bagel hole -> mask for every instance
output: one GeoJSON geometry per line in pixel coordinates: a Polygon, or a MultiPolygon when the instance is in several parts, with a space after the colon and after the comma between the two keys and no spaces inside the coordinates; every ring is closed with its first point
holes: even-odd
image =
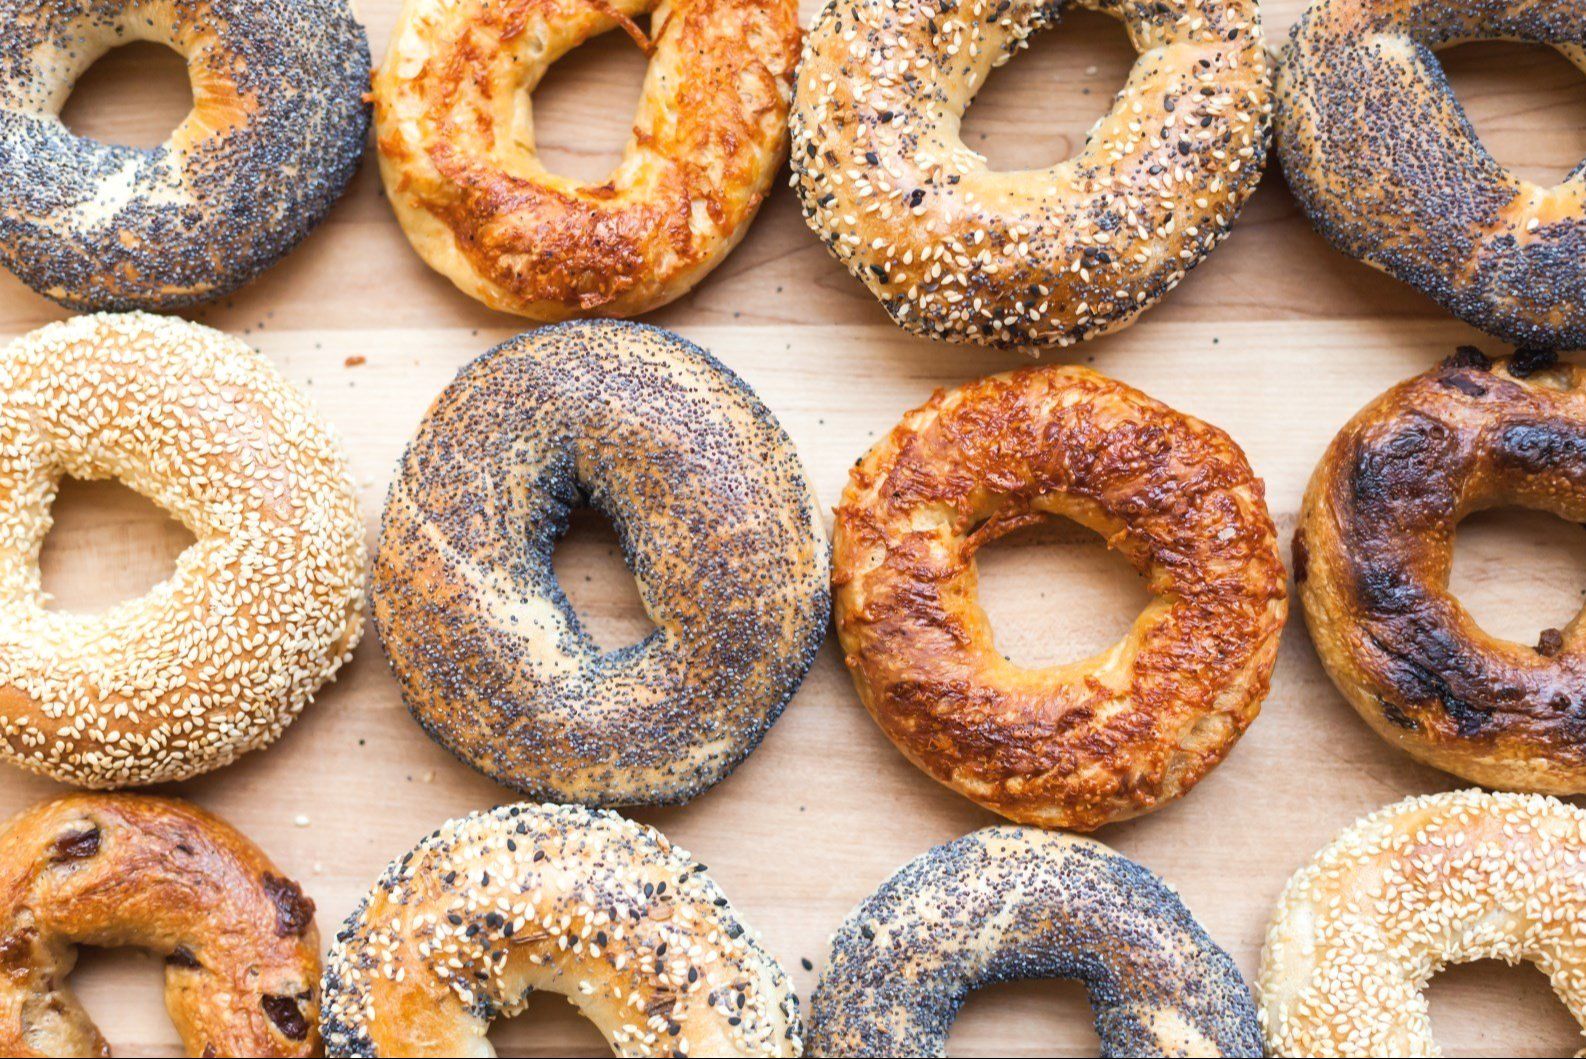
{"type": "Polygon", "coordinates": [[[106,53],[78,79],[61,111],[60,119],[74,134],[97,141],[141,149],[151,149],[165,142],[193,109],[192,85],[186,61],[168,46],[148,42],[134,42],[106,53]]]}
{"type": "Polygon", "coordinates": [[[610,1056],[611,1048],[597,1028],[564,995],[542,991],[530,995],[526,1009],[513,1017],[494,1019],[489,1028],[488,1037],[498,1056],[610,1056]]]}
{"type": "MultiPolygon", "coordinates": [[[[604,184],[620,162],[632,132],[649,60],[628,34],[619,27],[590,39],[553,63],[532,93],[534,139],[541,164],[552,174],[587,183],[604,184]]],[[[648,32],[648,17],[636,20],[641,30],[648,32]]]]}
{"type": "Polygon", "coordinates": [[[976,551],[979,601],[992,626],[997,649],[1013,664],[1032,669],[1077,662],[1111,648],[1124,637],[1152,597],[1145,582],[1122,557],[1108,550],[1099,534],[1068,519],[1052,517],[1006,534],[976,551]]]}
{"type": "Polygon", "coordinates": [[[970,993],[948,1034],[947,1055],[957,1057],[974,1057],[1072,1055],[1099,1055],[1100,1047],[1085,986],[1076,980],[1013,981],[990,985],[970,993]]]}
{"type": "Polygon", "coordinates": [[[617,531],[607,516],[594,508],[576,508],[570,515],[568,530],[558,542],[553,555],[553,570],[584,631],[602,652],[610,652],[637,643],[655,630],[638,593],[636,582],[625,561],[617,531]]]}
{"type": "Polygon", "coordinates": [[[1109,111],[1137,56],[1120,21],[1099,13],[1071,6],[1066,9],[1058,26],[1032,36],[1028,50],[992,72],[964,115],[959,136],[968,147],[984,156],[992,170],[1009,171],[1047,168],[1079,153],[1092,126],[1109,111]]]}
{"type": "Polygon", "coordinates": [[[1581,1045],[1580,1029],[1542,972],[1528,962],[1512,966],[1497,960],[1483,960],[1448,967],[1433,978],[1426,992],[1434,1036],[1440,1043],[1454,1039],[1465,1043],[1458,1051],[1443,1044],[1444,1056],[1556,1057],[1573,1055],[1581,1045]]]}
{"type": "Polygon", "coordinates": [[[49,596],[49,609],[79,613],[99,613],[127,599],[139,597],[173,573],[178,556],[195,541],[190,531],[150,500],[116,480],[85,481],[64,477],[50,510],[54,522],[44,541],[40,554],[41,586],[49,596]]]}
{"type": "Polygon", "coordinates": [[[137,948],[100,948],[85,946],[78,947],[78,962],[70,977],[70,988],[106,1040],[111,1044],[113,1054],[147,1056],[182,1055],[164,1001],[164,958],[137,948]]]}
{"type": "Polygon", "coordinates": [[[1481,41],[1462,44],[1438,53],[1439,62],[1485,148],[1518,178],[1546,187],[1561,183],[1586,156],[1586,80],[1575,66],[1554,48],[1544,45],[1502,41],[1481,41]]]}
{"type": "Polygon", "coordinates": [[[1544,629],[1562,629],[1586,603],[1586,533],[1580,525],[1543,511],[1511,507],[1500,507],[1474,513],[1458,524],[1448,589],[1482,629],[1491,635],[1526,645],[1536,645],[1544,629]]]}

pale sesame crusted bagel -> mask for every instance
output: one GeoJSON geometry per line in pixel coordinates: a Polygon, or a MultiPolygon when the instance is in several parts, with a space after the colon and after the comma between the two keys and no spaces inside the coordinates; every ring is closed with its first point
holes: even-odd
{"type": "Polygon", "coordinates": [[[785,156],[788,102],[799,37],[795,0],[406,0],[386,58],[373,80],[380,166],[389,198],[409,241],[427,263],[466,293],[493,308],[548,322],[583,316],[631,317],[669,302],[689,291],[737,245],[766,195],[785,156]],[[590,38],[620,26],[644,49],[650,61],[631,138],[617,167],[601,182],[587,182],[547,172],[536,152],[530,94],[554,62],[590,38]],[[649,15],[648,32],[635,24],[649,15]]]}
{"type": "Polygon", "coordinates": [[[494,1056],[486,1036],[491,1020],[520,1012],[533,989],[561,993],[600,1030],[618,1056],[791,1057],[801,1054],[797,1002],[783,970],[740,920],[703,866],[657,831],[609,812],[562,805],[508,805],[448,822],[389,867],[337,936],[328,957],[323,990],[323,1026],[328,1056],[494,1056]]]}
{"type": "Polygon", "coordinates": [[[1578,166],[1562,183],[1548,188],[1521,179],[1495,160],[1481,142],[1433,52],[1477,39],[1505,39],[1549,45],[1586,70],[1586,8],[1573,0],[1468,0],[1458,3],[1399,0],[1317,0],[1296,24],[1276,81],[1279,155],[1287,181],[1317,229],[1338,249],[1407,283],[1469,323],[1514,344],[1553,348],[1586,347],[1586,165],[1578,166]]]}
{"type": "Polygon", "coordinates": [[[807,1053],[816,1057],[946,1056],[947,1035],[968,993],[985,985],[1028,979],[1078,979],[1089,991],[1102,1056],[1262,1056],[1262,1046],[1252,997],[1231,958],[1211,940],[1171,888],[1145,868],[1094,841],[1035,828],[991,827],[934,848],[899,870],[852,912],[833,937],[831,956],[810,1003],[807,1053]]]}
{"type": "Polygon", "coordinates": [[[320,952],[314,903],[247,838],[212,814],[178,800],[139,795],[76,793],[37,805],[8,820],[0,834],[0,1054],[8,1056],[110,1056],[105,1040],[69,986],[79,946],[135,946],[164,957],[165,1003],[188,1056],[308,1057],[321,1054],[318,1027],[320,952]]]}
{"type": "Polygon", "coordinates": [[[465,367],[429,409],[406,453],[388,497],[373,575],[373,608],[381,639],[410,711],[431,736],[484,774],[540,799],[607,805],[685,802],[724,778],[759,744],[803,679],[824,636],[829,616],[828,551],[815,497],[790,438],[745,383],[703,350],[664,330],[603,320],[543,327],[501,345],[465,367]],[[553,573],[552,552],[573,507],[596,507],[613,522],[654,631],[637,643],[604,653],[587,634],[553,573]]]}
{"type": "Polygon", "coordinates": [[[242,285],[296,246],[328,212],[356,170],[367,137],[369,53],[365,35],[345,0],[0,0],[0,210],[0,262],[36,291],[70,308],[170,310],[216,298],[242,285]],[[107,51],[138,40],[166,44],[188,60],[194,108],[161,146],[146,150],[89,140],[65,128],[58,116],[77,78],[107,51]]]}
{"type": "Polygon", "coordinates": [[[1586,811],[1548,797],[1468,790],[1410,798],[1354,823],[1290,880],[1278,904],[1266,939],[1258,983],[1261,1022],[1271,1054],[1295,1057],[1430,1057],[1442,1054],[1434,1040],[1424,988],[1448,964],[1487,959],[1532,963],[1547,976],[1570,1013],[1586,1028],[1586,811]]]}
{"type": "Polygon", "coordinates": [[[175,319],[129,314],[80,317],[33,331],[0,352],[0,754],[28,769],[73,784],[103,788],[181,780],[206,772],[273,741],[348,657],[362,629],[364,537],[350,472],[339,443],[305,400],[264,357],[221,332],[175,319]],[[49,609],[37,562],[61,475],[84,479],[115,477],[161,506],[189,529],[197,540],[178,557],[173,575],[142,596],[92,616],[49,609]]]}
{"type": "Polygon", "coordinates": [[[1255,0],[1074,0],[1123,20],[1139,56],[1110,113],[1096,125],[1079,155],[1042,171],[996,172],[958,137],[962,115],[992,69],[1024,47],[1029,34],[1056,23],[1065,0],[831,0],[811,27],[798,73],[791,120],[793,180],[810,225],[854,275],[864,281],[899,325],[926,336],[1001,346],[1063,345],[1125,327],[1183,278],[1226,234],[1264,167],[1269,127],[1269,73],[1255,0]]]}

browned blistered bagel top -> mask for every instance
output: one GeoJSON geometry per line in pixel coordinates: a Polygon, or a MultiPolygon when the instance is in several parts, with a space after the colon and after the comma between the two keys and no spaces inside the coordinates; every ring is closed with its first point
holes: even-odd
{"type": "Polygon", "coordinates": [[[1049,367],[993,376],[941,393],[910,414],[857,465],[837,513],[834,552],[837,626],[851,671],[866,706],[902,751],[933,777],[1015,821],[1083,829],[1146,812],[1181,794],[1220,760],[1260,709],[1286,609],[1284,574],[1262,488],[1236,444],[1222,431],[1172,410],[1133,389],[1080,367],[1049,367]],[[997,652],[986,616],[976,601],[975,550],[1011,529],[1049,516],[1066,516],[1099,532],[1135,566],[1156,596],[1121,643],[1089,660],[1037,670],[1019,668],[997,652]]]}

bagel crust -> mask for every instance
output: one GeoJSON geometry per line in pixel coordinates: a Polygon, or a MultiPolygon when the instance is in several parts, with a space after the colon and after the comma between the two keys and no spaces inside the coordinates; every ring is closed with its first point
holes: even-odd
{"type": "Polygon", "coordinates": [[[110,1056],[109,1047],[67,984],[78,945],[139,947],[165,957],[165,1004],[189,1056],[305,1057],[319,1054],[318,1007],[320,960],[313,902],[250,841],[219,818],[181,801],[140,795],[72,794],[37,806],[14,817],[0,835],[0,1052],[8,1056],[110,1056]]]}
{"type": "Polygon", "coordinates": [[[339,442],[307,402],[264,357],[228,335],[174,318],[128,314],[79,317],[26,334],[0,353],[0,754],[24,768],[76,785],[104,788],[174,781],[200,775],[275,740],[350,655],[362,631],[364,533],[351,474],[339,442]],[[196,541],[177,558],[173,575],[143,595],[95,615],[50,610],[37,563],[61,475],[85,480],[114,477],[159,505],[190,530],[196,541]]]}
{"type": "Polygon", "coordinates": [[[389,867],[340,932],[328,956],[323,998],[326,1053],[330,1056],[489,1056],[489,1022],[520,1013],[534,989],[562,993],[600,1030],[618,1056],[794,1057],[801,1054],[796,1000],[783,970],[741,922],[706,869],[656,831],[608,812],[563,805],[509,805],[448,822],[389,867]]]}
{"type": "Polygon", "coordinates": [[[810,1004],[809,1054],[826,1057],[945,1056],[948,1033],[970,991],[995,983],[1031,979],[1074,979],[1083,982],[1090,997],[1104,1056],[1263,1056],[1252,997],[1232,959],[1211,939],[1168,885],[1144,868],[1096,841],[1029,828],[989,827],[932,849],[900,869],[850,914],[832,938],[832,952],[810,1004]]]}
{"type": "Polygon", "coordinates": [[[1378,735],[1425,763],[1483,785],[1564,795],[1586,793],[1586,631],[1578,617],[1561,630],[1548,629],[1533,647],[1485,634],[1448,590],[1456,523],[1474,511],[1509,504],[1550,511],[1572,522],[1586,522],[1586,373],[1549,355],[1531,354],[1494,362],[1468,346],[1441,365],[1388,391],[1355,416],[1333,440],[1310,481],[1294,543],[1296,582],[1316,651],[1338,688],[1378,735]]]}
{"type": "Polygon", "coordinates": [[[1586,346],[1586,164],[1552,188],[1518,178],[1493,158],[1477,135],[1433,53],[1473,39],[1508,39],[1550,45],[1586,70],[1586,7],[1569,0],[1484,0],[1480,3],[1424,3],[1407,0],[1317,0],[1297,23],[1281,60],[1276,89],[1279,156],[1288,184],[1318,230],[1339,250],[1407,283],[1474,326],[1516,345],[1571,349],[1586,346]]]}
{"type": "Polygon", "coordinates": [[[1489,959],[1511,964],[1529,961],[1549,978],[1560,1000],[1586,1031],[1586,811],[1548,797],[1467,790],[1410,798],[1353,824],[1290,880],[1274,913],[1263,950],[1258,985],[1261,1019],[1269,1054],[1306,1059],[1326,1057],[1433,1057],[1442,1055],[1434,1039],[1425,990],[1434,975],[1450,964],[1489,959]]]}
{"type": "Polygon", "coordinates": [[[601,0],[406,0],[385,61],[374,77],[375,122],[385,188],[408,239],[424,260],[464,292],[491,307],[548,322],[583,316],[632,316],[658,307],[686,293],[737,244],[764,198],[786,151],[787,110],[799,38],[796,0],[601,0]],[[530,94],[552,62],[586,40],[619,25],[644,46],[651,59],[632,136],[618,165],[603,183],[591,184],[546,172],[535,153],[530,94]],[[633,22],[647,14],[652,17],[648,37],[633,22]]]}
{"type": "Polygon", "coordinates": [[[987,808],[1018,822],[1085,830],[1152,810],[1185,792],[1220,761],[1260,710],[1286,613],[1285,577],[1260,481],[1228,435],[1085,368],[1052,366],[997,375],[936,394],[874,447],[854,469],[836,516],[833,569],[837,632],[865,707],[904,754],[928,774],[987,808]],[[1095,530],[1146,578],[1154,598],[1120,644],[1086,661],[1037,670],[1019,668],[998,653],[987,618],[976,600],[975,551],[1013,529],[1058,515],[1095,530]]]}
{"type": "Polygon", "coordinates": [[[1080,154],[1045,170],[996,172],[959,137],[960,118],[991,71],[1026,46],[1028,36],[1057,22],[1065,0],[835,0],[823,8],[808,36],[797,79],[791,123],[793,178],[807,221],[839,260],[869,287],[897,323],[927,337],[1008,347],[1064,345],[1125,327],[1182,279],[1225,236],[1263,170],[1269,137],[1270,79],[1255,0],[1073,0],[1123,20],[1139,56],[1110,113],[1092,130],[1080,154]]]}

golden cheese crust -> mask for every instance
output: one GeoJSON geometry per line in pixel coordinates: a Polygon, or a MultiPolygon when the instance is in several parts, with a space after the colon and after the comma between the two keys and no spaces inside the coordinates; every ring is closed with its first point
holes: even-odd
{"type": "Polygon", "coordinates": [[[994,376],[937,394],[878,443],[854,470],[837,512],[833,562],[837,630],[861,699],[894,743],[932,777],[1014,821],[1083,830],[1147,812],[1183,793],[1220,761],[1260,710],[1286,613],[1285,577],[1261,483],[1228,435],[1085,368],[1056,366],[994,376]],[[1040,670],[1020,669],[997,652],[986,616],[976,601],[975,550],[1011,529],[1057,515],[1095,529],[1140,572],[1156,595],[1123,642],[1091,660],[1040,670]]]}
{"type": "Polygon", "coordinates": [[[959,120],[992,69],[1023,49],[1030,35],[1055,23],[1063,5],[1032,0],[837,0],[823,8],[808,36],[797,79],[791,123],[793,179],[810,226],[902,327],[930,337],[1008,347],[1062,345],[1123,328],[1179,282],[1224,237],[1261,176],[1270,135],[1270,76],[1255,0],[1076,0],[1082,6],[1122,19],[1139,56],[1111,111],[1095,126],[1079,155],[1044,170],[996,172],[959,138],[959,120]]]}
{"type": "Polygon", "coordinates": [[[390,199],[409,240],[427,263],[488,306],[547,322],[582,316],[632,316],[662,305],[687,292],[737,244],[768,190],[786,150],[786,118],[799,37],[795,0],[614,0],[610,3],[581,0],[407,0],[385,61],[374,77],[375,118],[382,175],[390,199]],[[590,37],[619,26],[635,37],[652,56],[633,134],[618,166],[603,183],[589,184],[547,172],[536,157],[528,94],[555,60],[590,37]],[[648,37],[632,20],[651,14],[648,37]]]}
{"type": "Polygon", "coordinates": [[[136,946],[165,956],[165,1003],[189,1056],[309,1056],[319,1054],[318,1007],[320,960],[313,902],[250,841],[219,818],[178,800],[146,796],[78,793],[41,804],[14,817],[0,834],[0,1052],[8,1056],[111,1055],[108,1046],[67,985],[77,945],[136,946]]]}
{"type": "Polygon", "coordinates": [[[1512,504],[1550,511],[1573,522],[1586,521],[1586,373],[1545,354],[1529,354],[1495,362],[1466,346],[1443,364],[1388,391],[1355,416],[1333,440],[1311,479],[1295,538],[1295,576],[1312,639],[1333,682],[1371,727],[1391,743],[1425,763],[1483,785],[1556,794],[1586,794],[1586,634],[1578,617],[1561,630],[1547,629],[1535,646],[1506,641],[1483,632],[1448,590],[1455,527],[1462,517],[1484,508],[1512,504]]]}

